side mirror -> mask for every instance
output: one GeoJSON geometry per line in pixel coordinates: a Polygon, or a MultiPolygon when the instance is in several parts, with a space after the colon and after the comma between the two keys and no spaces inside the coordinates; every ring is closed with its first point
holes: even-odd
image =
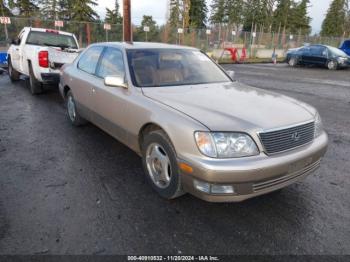
{"type": "Polygon", "coordinates": [[[226,72],[233,82],[235,79],[235,72],[233,71],[226,71],[226,72]]]}
{"type": "Polygon", "coordinates": [[[106,76],[104,80],[104,82],[106,86],[117,87],[121,87],[127,89],[128,87],[127,83],[125,82],[124,77],[118,76],[106,76]]]}
{"type": "Polygon", "coordinates": [[[12,39],[11,44],[15,45],[19,45],[19,40],[17,37],[16,39],[12,39]]]}

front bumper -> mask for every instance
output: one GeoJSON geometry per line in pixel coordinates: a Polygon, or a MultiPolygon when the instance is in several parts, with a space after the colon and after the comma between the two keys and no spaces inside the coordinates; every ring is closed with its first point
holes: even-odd
{"type": "Polygon", "coordinates": [[[190,175],[181,171],[180,172],[184,190],[192,194],[201,199],[211,202],[238,202],[283,188],[304,178],[310,174],[318,168],[322,158],[326,153],[328,142],[328,135],[324,133],[312,142],[312,143],[291,151],[271,156],[262,153],[258,156],[236,159],[220,159],[198,158],[187,161],[182,161],[193,167],[193,171],[190,175]],[[194,180],[216,185],[229,185],[234,187],[234,194],[211,194],[200,191],[194,187],[194,180]]]}

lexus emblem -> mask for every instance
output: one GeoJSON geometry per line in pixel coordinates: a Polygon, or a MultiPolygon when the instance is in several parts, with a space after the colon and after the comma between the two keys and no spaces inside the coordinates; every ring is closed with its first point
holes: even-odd
{"type": "Polygon", "coordinates": [[[300,139],[300,134],[298,132],[294,132],[291,137],[291,138],[294,142],[298,142],[300,139]]]}

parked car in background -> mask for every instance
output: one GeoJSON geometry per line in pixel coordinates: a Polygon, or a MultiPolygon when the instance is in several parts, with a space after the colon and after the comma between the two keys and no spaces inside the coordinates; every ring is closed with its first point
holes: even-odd
{"type": "Polygon", "coordinates": [[[43,90],[43,84],[53,84],[57,85],[59,81],[59,70],[63,64],[70,63],[78,56],[79,46],[75,35],[70,33],[49,29],[35,28],[25,27],[19,34],[17,38],[13,40],[8,52],[8,69],[9,75],[12,81],[16,81],[20,79],[21,74],[29,77],[29,85],[32,94],[40,94],[43,90]]]}
{"type": "Polygon", "coordinates": [[[348,55],[350,56],[350,39],[346,40],[340,45],[342,46],[338,47],[348,55]]]}
{"type": "Polygon", "coordinates": [[[7,52],[5,51],[0,51],[0,74],[1,74],[6,70],[7,66],[7,52]]]}
{"type": "Polygon", "coordinates": [[[226,72],[206,55],[194,48],[161,44],[143,43],[104,43],[91,45],[71,64],[63,66],[61,74],[60,91],[66,102],[69,120],[77,126],[90,121],[141,155],[145,174],[151,186],[164,198],[171,199],[188,192],[202,199],[215,202],[240,201],[280,189],[304,178],[318,168],[327,148],[328,138],[323,128],[321,119],[316,109],[304,103],[285,96],[251,87],[232,80],[233,72],[226,72]]]}
{"type": "Polygon", "coordinates": [[[331,70],[335,70],[337,69],[350,67],[350,57],[340,49],[334,47],[323,45],[309,45],[311,46],[306,46],[294,51],[287,53],[286,61],[290,66],[294,67],[298,65],[307,65],[324,66],[331,70]]]}

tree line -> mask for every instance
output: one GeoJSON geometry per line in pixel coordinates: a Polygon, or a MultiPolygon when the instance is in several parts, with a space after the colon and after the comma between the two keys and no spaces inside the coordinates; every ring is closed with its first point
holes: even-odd
{"type": "MultiPolygon", "coordinates": [[[[169,14],[166,26],[175,30],[178,28],[192,29],[202,29],[214,25],[231,27],[237,31],[266,32],[285,33],[307,35],[311,34],[311,19],[308,14],[310,4],[310,0],[212,0],[209,7],[206,0],[169,0],[169,14]]],[[[71,20],[85,22],[102,22],[94,7],[98,5],[96,0],[0,0],[0,16],[11,16],[26,17],[32,17],[53,20],[71,20]]],[[[322,25],[322,29],[320,33],[323,36],[344,36],[350,33],[350,17],[349,0],[332,0],[322,25]]],[[[122,24],[119,3],[115,0],[115,4],[113,9],[106,8],[106,14],[104,22],[115,24],[122,24]]],[[[157,30],[158,26],[151,16],[144,16],[140,26],[135,29],[140,36],[140,38],[144,37],[143,27],[146,26],[150,27],[150,35],[155,35],[157,30]]]]}
{"type": "Polygon", "coordinates": [[[222,26],[230,26],[236,28],[236,30],[251,31],[287,32],[295,34],[309,34],[311,31],[310,23],[311,19],[308,15],[308,7],[311,0],[302,0],[298,1],[294,0],[213,0],[210,6],[211,11],[208,16],[208,8],[205,0],[193,0],[189,1],[183,0],[170,0],[170,9],[169,24],[174,27],[182,26],[184,27],[203,28],[210,24],[222,26]],[[186,10],[186,5],[190,5],[187,7],[188,13],[186,10]]]}

